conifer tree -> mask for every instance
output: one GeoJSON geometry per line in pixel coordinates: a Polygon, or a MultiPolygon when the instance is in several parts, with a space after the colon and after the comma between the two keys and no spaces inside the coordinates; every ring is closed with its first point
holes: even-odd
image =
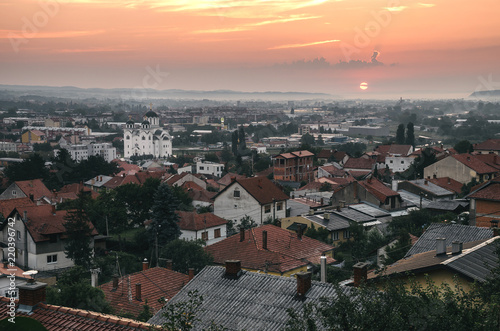
{"type": "Polygon", "coordinates": [[[159,246],[162,246],[169,242],[178,238],[181,233],[179,226],[178,227],[179,218],[176,212],[178,201],[173,191],[166,183],[162,183],[158,187],[154,197],[151,216],[152,223],[148,230],[150,241],[154,243],[157,235],[157,241],[159,246]]]}

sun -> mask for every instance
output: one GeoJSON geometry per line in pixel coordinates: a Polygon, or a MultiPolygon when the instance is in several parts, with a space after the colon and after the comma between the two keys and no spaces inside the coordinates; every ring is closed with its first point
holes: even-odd
{"type": "Polygon", "coordinates": [[[366,82],[362,82],[359,87],[360,87],[361,90],[366,90],[368,88],[368,84],[366,82]]]}

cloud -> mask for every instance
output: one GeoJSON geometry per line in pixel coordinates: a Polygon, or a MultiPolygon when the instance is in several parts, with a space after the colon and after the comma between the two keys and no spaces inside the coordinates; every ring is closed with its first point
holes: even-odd
{"type": "Polygon", "coordinates": [[[258,22],[244,24],[239,26],[225,28],[215,29],[201,30],[192,32],[196,34],[219,33],[236,32],[253,30],[258,27],[273,24],[285,23],[297,21],[314,19],[321,18],[321,16],[312,16],[296,15],[292,15],[288,17],[262,21],[258,22]]]}
{"type": "Polygon", "coordinates": [[[306,47],[311,46],[324,44],[329,43],[339,42],[341,40],[326,40],[324,41],[320,41],[307,43],[297,44],[290,44],[277,46],[269,48],[267,49],[271,50],[280,49],[293,48],[306,47]]]}
{"type": "Polygon", "coordinates": [[[430,4],[422,3],[418,3],[419,8],[420,7],[427,8],[431,8],[436,6],[436,4],[430,4]]]}
{"type": "Polygon", "coordinates": [[[391,12],[400,12],[408,8],[407,6],[395,6],[391,7],[387,7],[383,8],[391,12]]]}

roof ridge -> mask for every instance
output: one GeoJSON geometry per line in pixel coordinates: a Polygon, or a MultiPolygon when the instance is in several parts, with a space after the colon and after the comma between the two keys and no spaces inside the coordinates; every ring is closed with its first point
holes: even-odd
{"type": "Polygon", "coordinates": [[[463,251],[462,253],[452,257],[446,260],[441,262],[440,264],[445,265],[447,265],[452,262],[464,257],[465,256],[473,252],[490,244],[496,240],[500,238],[499,236],[497,236],[485,241],[485,242],[479,244],[475,246],[463,251]]]}

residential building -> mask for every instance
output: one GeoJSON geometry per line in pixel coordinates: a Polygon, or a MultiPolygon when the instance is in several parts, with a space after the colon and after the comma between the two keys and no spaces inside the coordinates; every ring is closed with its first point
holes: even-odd
{"type": "Polygon", "coordinates": [[[172,299],[189,281],[189,276],[166,268],[158,267],[149,268],[147,260],[143,264],[143,270],[120,277],[116,276],[112,280],[99,286],[104,293],[106,299],[113,308],[114,313],[120,315],[128,314],[136,318],[143,310],[146,303],[150,308],[152,314],[156,313],[163,307],[165,302],[172,299]],[[163,297],[164,301],[160,301],[163,297]]]}
{"type": "Polygon", "coordinates": [[[239,235],[234,235],[212,245],[206,247],[205,250],[213,256],[215,264],[223,265],[227,259],[241,261],[241,268],[251,271],[268,273],[281,276],[290,276],[298,272],[307,271],[307,267],[316,264],[320,264],[320,258],[323,254],[327,256],[327,263],[331,264],[335,262],[332,256],[334,247],[326,244],[314,239],[304,236],[300,232],[296,234],[276,226],[268,224],[246,230],[241,229],[239,235]]]}
{"type": "Polygon", "coordinates": [[[466,184],[470,182],[474,179],[479,182],[486,181],[495,178],[499,170],[487,164],[474,156],[470,154],[454,154],[456,155],[451,155],[424,168],[424,177],[428,179],[436,177],[436,178],[443,177],[449,177],[463,184],[466,184]]]}
{"type": "Polygon", "coordinates": [[[227,235],[226,230],[227,220],[217,216],[212,213],[206,213],[198,214],[195,210],[194,212],[176,211],[180,220],[178,224],[181,231],[180,239],[191,240],[196,240],[200,239],[204,240],[207,246],[225,239],[227,235]]]}
{"type": "Polygon", "coordinates": [[[417,195],[421,195],[427,199],[432,201],[439,200],[453,200],[456,196],[456,192],[448,190],[440,186],[435,184],[427,179],[415,179],[417,180],[403,181],[398,183],[398,188],[417,195]]]}
{"type": "Polygon", "coordinates": [[[323,177],[330,178],[334,178],[338,177],[342,178],[347,177],[347,175],[346,171],[342,169],[341,165],[336,166],[335,164],[326,164],[322,166],[319,166],[318,169],[317,178],[321,178],[323,177]]]}
{"type": "Polygon", "coordinates": [[[224,169],[224,165],[220,163],[211,162],[207,161],[200,161],[196,163],[196,173],[199,174],[211,175],[217,177],[221,177],[224,169]]]}
{"type": "Polygon", "coordinates": [[[124,131],[124,158],[130,158],[131,156],[152,155],[156,158],[165,158],[172,155],[172,139],[169,133],[160,127],[159,117],[155,112],[150,109],[143,117],[143,121],[138,129],[132,120],[126,121],[126,127],[124,131]]]}
{"type": "Polygon", "coordinates": [[[0,194],[0,200],[11,199],[28,198],[32,201],[38,204],[45,204],[50,203],[54,195],[43,183],[40,179],[33,179],[35,180],[17,181],[11,184],[5,191],[0,194]]]}
{"type": "Polygon", "coordinates": [[[110,162],[117,157],[115,146],[114,148],[111,143],[93,143],[86,145],[69,145],[63,146],[69,153],[74,161],[79,162],[83,160],[87,160],[91,156],[101,156],[106,162],[110,162]]]}
{"type": "Polygon", "coordinates": [[[439,186],[447,190],[454,192],[457,196],[461,194],[462,192],[463,184],[449,177],[442,177],[438,178],[433,178],[427,179],[434,184],[439,186]]]}
{"type": "Polygon", "coordinates": [[[486,183],[473,191],[465,197],[470,200],[470,208],[469,221],[471,225],[475,225],[481,227],[490,227],[494,224],[497,224],[500,219],[500,181],[493,180],[486,183]]]}
{"type": "Polygon", "coordinates": [[[274,179],[278,181],[286,181],[301,182],[303,181],[310,182],[314,180],[314,175],[313,158],[314,154],[306,150],[288,153],[284,153],[274,157],[273,159],[274,169],[274,179]]]}
{"type": "Polygon", "coordinates": [[[0,151],[11,152],[18,152],[17,144],[14,142],[4,141],[0,141],[0,151]]]}
{"type": "MultiPolygon", "coordinates": [[[[226,261],[226,268],[215,266],[207,266],[197,275],[159,312],[147,322],[156,325],[161,325],[165,323],[164,313],[169,306],[190,300],[189,294],[195,291],[204,298],[196,315],[196,321],[192,324],[195,330],[209,329],[213,324],[222,326],[228,330],[247,330],[258,331],[281,330],[286,328],[289,317],[288,309],[302,310],[304,306],[310,303],[319,303],[320,297],[336,297],[336,290],[333,284],[311,281],[311,273],[298,273],[295,279],[291,277],[282,277],[242,270],[239,261],[226,261]]],[[[349,288],[343,288],[342,291],[353,291],[349,288]]]]}
{"type": "Polygon", "coordinates": [[[342,165],[346,162],[349,157],[347,153],[342,151],[338,151],[334,149],[324,149],[320,151],[317,156],[318,162],[323,163],[332,162],[336,162],[341,165],[342,165]]]}
{"type": "Polygon", "coordinates": [[[234,179],[243,179],[248,177],[245,175],[240,175],[236,173],[234,173],[228,172],[228,173],[218,180],[217,183],[219,186],[219,187],[221,190],[231,184],[234,179]]]}
{"type": "Polygon", "coordinates": [[[358,158],[349,158],[344,165],[343,170],[347,171],[353,176],[357,178],[365,176],[371,173],[375,167],[376,162],[377,161],[369,157],[366,156],[358,158]]]}
{"type": "Polygon", "coordinates": [[[28,130],[22,134],[21,138],[21,142],[24,144],[45,143],[47,142],[47,139],[45,133],[39,130],[34,129],[32,130],[28,130]]]}
{"type": "MultiPolygon", "coordinates": [[[[19,295],[19,300],[14,300],[13,305],[16,317],[22,317],[34,320],[30,323],[30,327],[36,327],[37,322],[41,324],[46,330],[90,330],[129,331],[151,330],[152,325],[134,320],[106,314],[98,313],[86,310],[58,306],[45,303],[46,299],[46,283],[38,282],[33,282],[29,280],[18,285],[19,295]]],[[[0,297],[0,315],[8,317],[12,307],[12,301],[6,297],[0,297]]]]}
{"type": "Polygon", "coordinates": [[[200,180],[201,175],[192,174],[192,173],[183,172],[183,173],[173,175],[169,177],[168,177],[166,181],[168,185],[173,186],[182,186],[184,183],[189,182],[193,182],[204,189],[206,189],[207,185],[205,181],[201,179],[200,180]]]}
{"type": "MultiPolygon", "coordinates": [[[[65,237],[66,230],[64,226],[67,211],[63,210],[56,211],[54,205],[32,206],[16,207],[3,222],[1,226],[1,235],[2,247],[8,247],[9,237],[9,233],[15,230],[16,256],[16,263],[24,269],[32,269],[43,271],[70,267],[74,265],[73,261],[65,256],[65,237]]],[[[90,247],[94,246],[94,238],[98,233],[90,222],[91,231],[91,240],[90,247]]],[[[6,248],[4,248],[4,256],[7,256],[6,248]]]]}
{"type": "Polygon", "coordinates": [[[500,155],[500,139],[489,139],[487,140],[473,145],[473,150],[478,153],[483,154],[491,154],[500,155]]]}
{"type": "Polygon", "coordinates": [[[497,245],[494,243],[500,238],[499,236],[486,240],[482,240],[471,242],[464,244],[460,242],[453,242],[451,249],[444,246],[444,238],[440,238],[436,239],[436,250],[416,254],[400,260],[393,264],[386,267],[383,272],[379,273],[372,272],[368,274],[367,281],[379,284],[396,279],[409,280],[404,284],[409,288],[411,285],[410,279],[425,288],[430,280],[437,286],[445,284],[454,290],[457,283],[466,291],[470,290],[474,283],[480,283],[486,281],[494,268],[498,267],[498,259],[495,252],[497,245]]]}
{"type": "Polygon", "coordinates": [[[287,201],[290,198],[273,183],[265,177],[252,177],[254,178],[236,179],[214,197],[214,214],[225,219],[234,221],[237,224],[245,216],[249,217],[258,224],[262,224],[267,220],[278,219],[286,217],[287,201]]]}

